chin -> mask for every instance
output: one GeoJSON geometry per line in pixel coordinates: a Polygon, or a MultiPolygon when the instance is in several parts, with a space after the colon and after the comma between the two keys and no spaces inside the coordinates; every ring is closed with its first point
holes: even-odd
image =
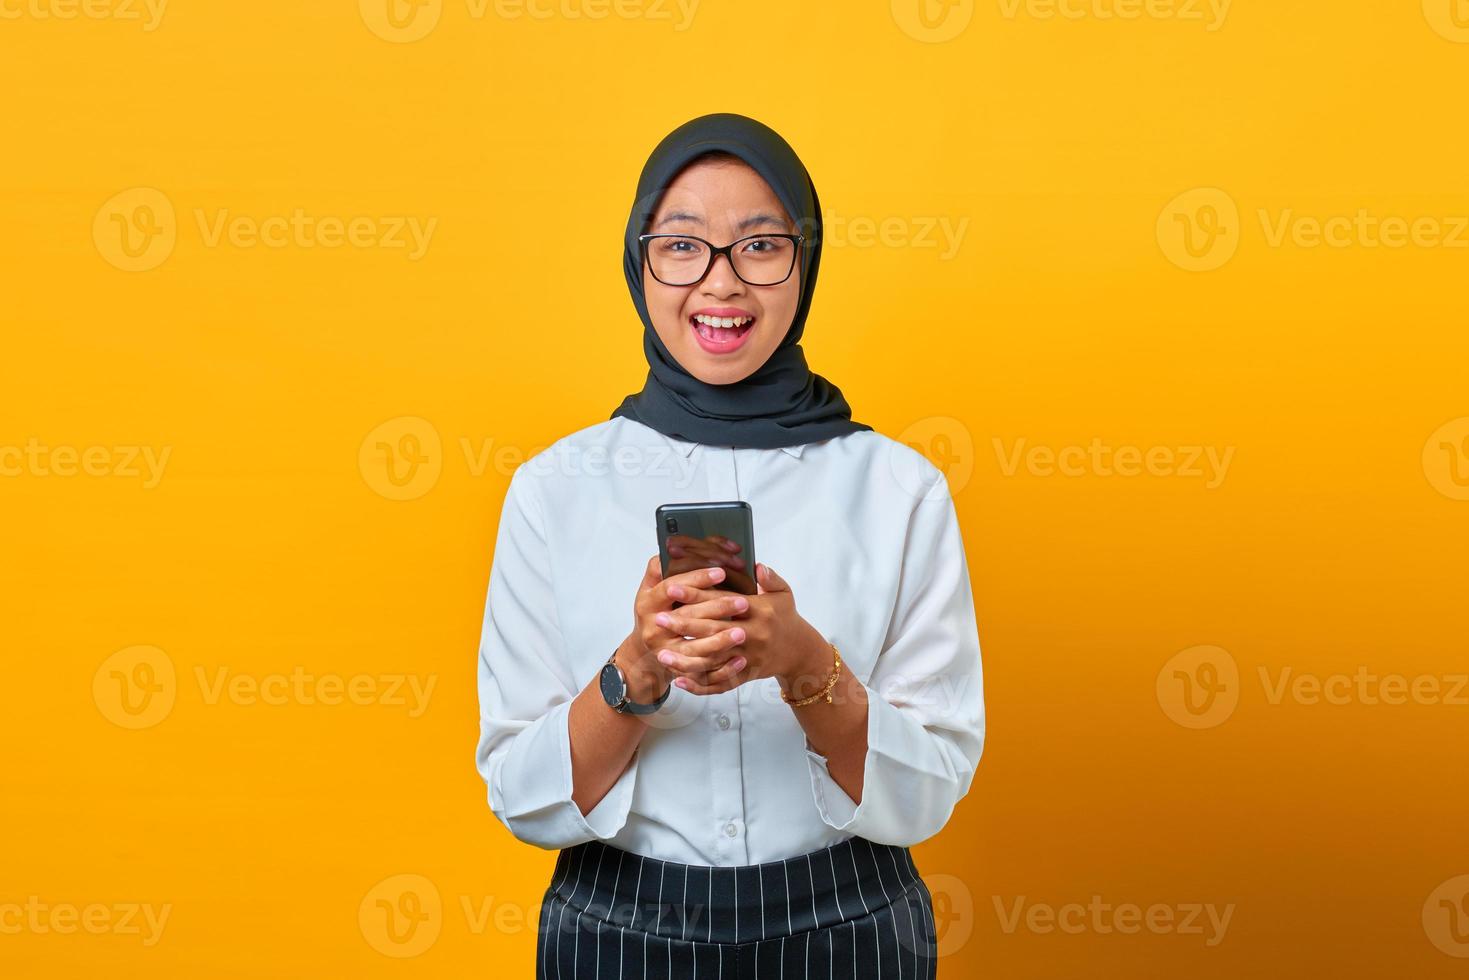
{"type": "Polygon", "coordinates": [[[752,371],[737,369],[733,369],[729,366],[723,366],[714,370],[701,370],[694,375],[707,384],[720,385],[726,385],[735,383],[742,380],[750,375],[752,371]]]}

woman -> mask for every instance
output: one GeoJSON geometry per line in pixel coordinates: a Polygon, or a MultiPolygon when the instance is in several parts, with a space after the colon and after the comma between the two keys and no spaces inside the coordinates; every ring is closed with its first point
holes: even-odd
{"type": "Polygon", "coordinates": [[[515,470],[504,502],[479,652],[481,731],[476,760],[494,813],[518,839],[560,852],[541,912],[536,967],[541,977],[933,977],[936,967],[933,903],[907,848],[938,833],[969,788],[984,740],[980,653],[963,543],[944,475],[917,452],[855,421],[839,389],[808,369],[800,343],[822,257],[822,219],[814,184],[791,147],[771,129],[742,115],[718,114],[695,118],[663,139],[644,168],[626,230],[624,272],[644,329],[647,382],[606,420],[565,437],[515,470]],[[718,588],[721,568],[660,576],[653,515],[664,502],[748,500],[755,518],[757,595],[718,588]],[[637,581],[629,633],[627,597],[614,583],[637,581]]]}

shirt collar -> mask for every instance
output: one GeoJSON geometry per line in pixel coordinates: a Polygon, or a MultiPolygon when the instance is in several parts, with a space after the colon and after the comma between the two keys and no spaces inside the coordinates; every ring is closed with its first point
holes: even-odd
{"type": "MultiPolygon", "coordinates": [[[[689,457],[697,443],[691,442],[667,436],[660,433],[668,444],[685,457],[689,457]]],[[[805,444],[796,445],[778,447],[783,451],[795,458],[800,459],[805,444]]]]}

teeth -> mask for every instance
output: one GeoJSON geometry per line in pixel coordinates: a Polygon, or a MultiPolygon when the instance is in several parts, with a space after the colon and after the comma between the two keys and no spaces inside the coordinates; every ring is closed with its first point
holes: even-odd
{"type": "Polygon", "coordinates": [[[697,314],[692,318],[697,322],[706,326],[727,329],[731,329],[738,326],[744,326],[753,321],[754,317],[715,317],[702,314],[697,314]]]}

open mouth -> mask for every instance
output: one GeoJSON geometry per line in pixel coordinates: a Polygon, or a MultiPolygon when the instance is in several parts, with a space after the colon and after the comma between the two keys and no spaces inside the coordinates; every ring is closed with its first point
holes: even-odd
{"type": "Polygon", "coordinates": [[[752,331],[756,318],[752,316],[719,317],[702,314],[694,314],[689,319],[690,324],[701,347],[708,352],[719,354],[732,352],[741,347],[752,331]]]}

